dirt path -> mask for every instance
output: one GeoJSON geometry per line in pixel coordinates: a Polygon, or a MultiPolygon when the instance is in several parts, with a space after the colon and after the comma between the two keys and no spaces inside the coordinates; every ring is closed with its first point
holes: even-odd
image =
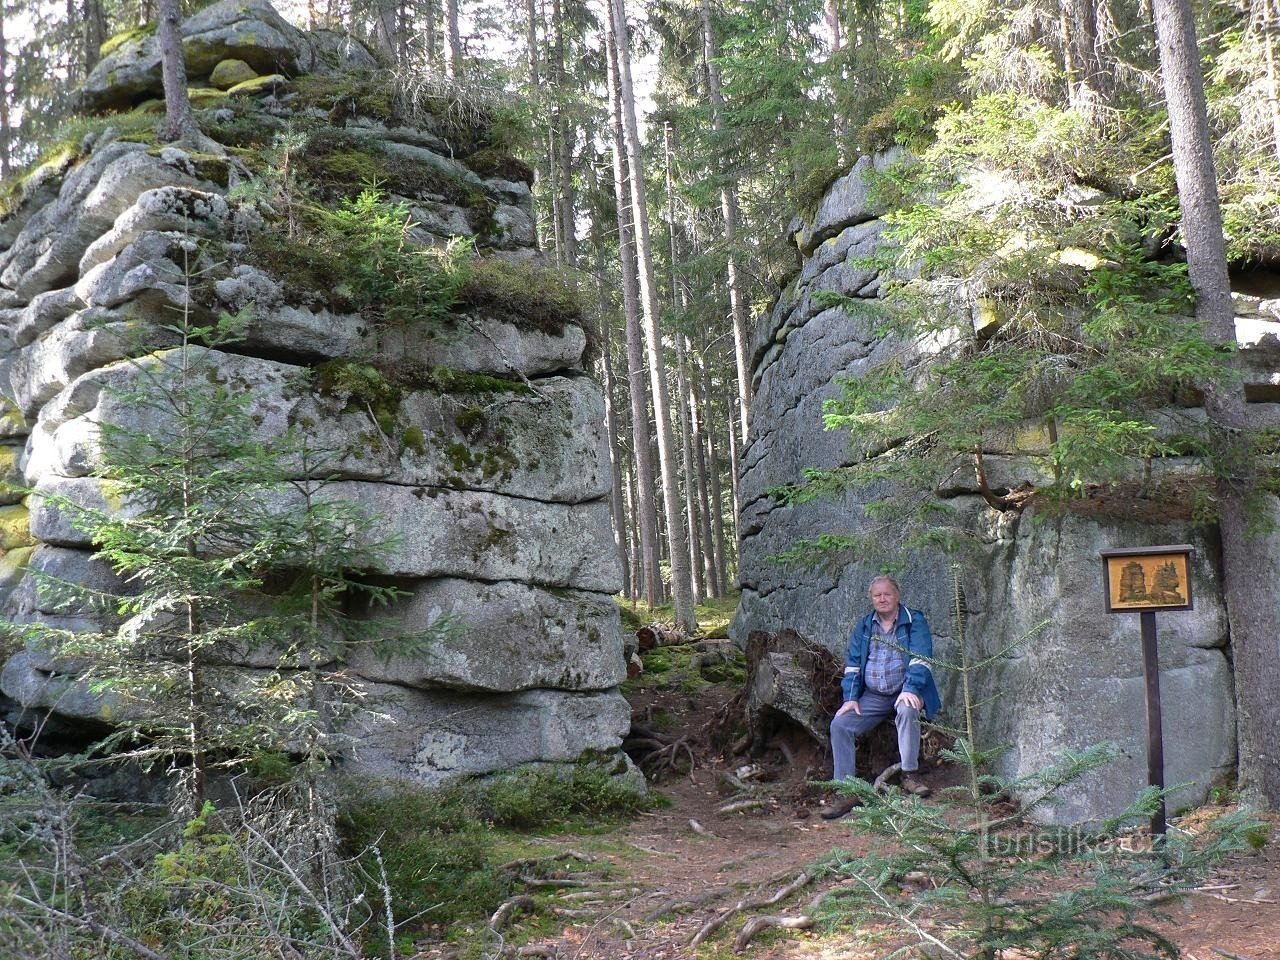
{"type": "MultiPolygon", "coordinates": [[[[845,823],[829,823],[790,803],[745,813],[717,814],[725,799],[718,794],[715,768],[704,768],[666,787],[673,806],[638,818],[607,838],[628,850],[615,865],[615,879],[622,896],[588,920],[569,921],[555,934],[530,941],[545,953],[525,953],[574,960],[664,960],[731,956],[730,944],[746,920],[756,913],[798,914],[821,888],[807,887],[775,907],[737,916],[700,948],[689,947],[690,940],[705,922],[746,895],[775,892],[816,860],[837,848],[862,853],[868,844],[845,823]],[[688,820],[695,819],[710,836],[695,833],[688,820]]],[[[1162,908],[1171,919],[1159,925],[1189,960],[1280,960],[1280,851],[1274,843],[1258,855],[1234,857],[1208,885],[1219,888],[1162,908]]],[[[759,938],[745,954],[760,960],[871,960],[889,951],[849,928],[828,932],[779,932],[759,938]]]]}
{"type": "MultiPolygon", "coordinates": [[[[711,746],[706,732],[733,692],[730,685],[711,685],[692,690],[669,683],[630,693],[637,721],[651,725],[660,716],[668,728],[687,735],[698,762],[689,774],[666,778],[659,786],[672,805],[640,817],[595,840],[610,851],[609,883],[603,903],[553,917],[554,932],[532,938],[522,954],[576,960],[707,960],[732,956],[731,943],[748,918],[758,913],[799,915],[824,887],[810,884],[773,907],[737,915],[698,949],[689,942],[705,923],[742,898],[773,894],[818,860],[837,848],[862,854],[871,844],[847,822],[828,822],[818,818],[806,780],[827,775],[823,758],[802,748],[766,756],[760,792],[773,797],[764,806],[741,812],[720,812],[733,791],[726,777],[742,759],[729,763],[711,746]]],[[[1186,960],[1280,960],[1280,839],[1274,839],[1260,854],[1237,856],[1226,862],[1205,891],[1162,907],[1169,919],[1158,925],[1180,947],[1186,960]]],[[[746,955],[764,960],[876,960],[891,949],[863,931],[847,926],[827,931],[769,931],[749,945],[746,955]]],[[[924,775],[936,788],[954,779],[944,767],[924,775]]],[[[1280,820],[1273,823],[1273,836],[1280,836],[1280,820]]]]}

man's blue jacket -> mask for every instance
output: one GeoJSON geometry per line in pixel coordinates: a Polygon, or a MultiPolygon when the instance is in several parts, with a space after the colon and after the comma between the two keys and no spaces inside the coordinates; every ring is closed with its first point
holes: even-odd
{"type": "MultiPolygon", "coordinates": [[[[921,611],[909,609],[900,603],[895,633],[895,641],[906,666],[903,690],[920,696],[924,704],[925,716],[932,717],[942,704],[933,678],[931,661],[933,642],[928,622],[921,611]]],[[[876,614],[873,610],[856,624],[850,636],[842,685],[844,701],[859,699],[865,689],[863,678],[867,662],[871,638],[874,634],[876,614]]]]}

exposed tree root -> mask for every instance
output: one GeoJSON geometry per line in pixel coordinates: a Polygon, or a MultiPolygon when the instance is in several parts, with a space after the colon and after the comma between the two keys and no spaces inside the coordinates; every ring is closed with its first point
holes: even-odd
{"type": "Polygon", "coordinates": [[[875,780],[873,784],[874,789],[878,792],[884,792],[888,787],[888,782],[900,773],[902,768],[901,762],[893,764],[885,769],[875,780]]]}
{"type": "Polygon", "coordinates": [[[770,896],[751,899],[743,899],[706,922],[690,941],[690,947],[696,947],[721,928],[733,917],[742,912],[776,904],[787,898],[812,881],[813,875],[803,870],[798,876],[770,896]]]}
{"type": "Polygon", "coordinates": [[[735,939],[732,948],[734,952],[743,952],[753,939],[762,931],[770,928],[799,929],[807,929],[811,927],[813,922],[812,917],[805,915],[796,916],[758,916],[751,919],[745,924],[735,939]]]}

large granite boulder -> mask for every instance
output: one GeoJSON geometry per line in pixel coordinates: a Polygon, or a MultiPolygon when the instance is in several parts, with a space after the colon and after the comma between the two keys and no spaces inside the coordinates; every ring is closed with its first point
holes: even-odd
{"type": "MultiPolygon", "coordinates": [[[[225,691],[245,690],[278,672],[334,666],[369,697],[351,726],[358,745],[342,762],[347,769],[436,786],[459,778],[590,758],[618,764],[629,711],[616,688],[625,675],[618,613],[611,595],[620,585],[609,507],[610,470],[601,391],[586,371],[587,332],[568,288],[558,295],[535,244],[532,195],[477,131],[420,112],[414,127],[387,110],[393,96],[332,104],[302,97],[307,73],[328,73],[311,91],[376,85],[373,59],[361,44],[328,31],[303,32],[286,23],[265,0],[222,0],[181,26],[189,73],[205,107],[201,122],[213,142],[242,151],[264,143],[294,115],[342,149],[408,173],[402,191],[411,212],[405,241],[428,252],[463,236],[503,263],[476,261],[477,274],[501,280],[397,323],[305,257],[298,221],[283,218],[279,198],[261,202],[227,191],[244,172],[235,157],[122,139],[111,127],[37,168],[0,230],[0,615],[27,629],[79,633],[146,630],[156,624],[111,600],[138,590],[98,558],[82,510],[126,518],[142,507],[103,479],[105,424],[135,436],[164,437],[175,429],[172,410],[131,399],[142,386],[163,397],[182,355],[190,378],[246,399],[248,440],[280,453],[281,480],[240,504],[240,519],[297,513],[307,484],[317,503],[355,504],[371,523],[358,536],[381,548],[361,557],[359,575],[400,588],[400,598],[362,624],[375,634],[427,633],[436,639],[420,651],[384,658],[370,645],[301,653],[283,636],[275,646],[220,643],[204,653],[212,684],[225,691]],[[179,319],[206,325],[224,312],[244,321],[235,337],[177,352],[179,319]],[[307,463],[294,442],[306,439],[307,463]]],[[[55,645],[32,643],[0,668],[0,719],[33,728],[100,731],[122,717],[149,717],[146,703],[129,702],[85,681],[91,662],[66,657],[55,645]]],[[[161,93],[155,36],[144,31],[112,42],[81,94],[94,110],[132,107],[161,93]]],[[[350,186],[332,179],[312,184],[335,207],[350,186]]],[[[266,601],[245,596],[246,618],[266,601]]]]}
{"type": "MultiPolygon", "coordinates": [[[[1166,781],[1181,786],[1172,799],[1174,808],[1203,800],[1211,786],[1231,776],[1236,752],[1230,649],[1215,528],[1188,522],[1141,523],[1124,516],[995,512],[982,498],[973,478],[957,474],[936,496],[977,545],[963,564],[969,646],[986,654],[1038,627],[1033,639],[979,680],[979,696],[994,698],[980,713],[980,737],[1011,748],[1002,761],[1005,774],[1023,774],[1051,765],[1067,750],[1109,741],[1119,749],[1116,761],[1065,791],[1062,805],[1041,814],[1064,822],[1096,818],[1123,808],[1145,784],[1145,714],[1138,618],[1104,613],[1099,552],[1107,547],[1184,542],[1195,545],[1195,611],[1160,615],[1166,781]]],[[[856,462],[845,435],[822,430],[822,403],[839,394],[838,378],[875,376],[881,364],[910,353],[913,346],[877,336],[882,277],[868,265],[884,231],[873,180],[898,154],[864,157],[830,189],[813,218],[790,230],[801,254],[801,268],[770,311],[758,319],[751,347],[754,387],[751,433],[740,460],[741,604],[730,634],[742,646],[756,630],[773,634],[789,629],[842,657],[850,625],[867,611],[866,586],[879,570],[857,557],[844,556],[811,565],[776,560],[800,542],[828,534],[869,534],[877,528],[864,508],[890,492],[880,487],[804,504],[780,504],[770,491],[801,480],[808,467],[831,468],[856,462]],[[854,300],[848,308],[829,309],[818,295],[831,290],[854,300]]],[[[941,553],[920,552],[908,558],[900,577],[907,603],[927,613],[941,657],[956,657],[950,570],[941,553]]],[[[1260,403],[1275,399],[1267,391],[1277,366],[1265,300],[1236,297],[1250,399],[1260,403]]],[[[1007,487],[1044,477],[1035,432],[1027,429],[989,453],[988,468],[1007,487]]],[[[767,696],[782,697],[804,671],[776,662],[763,680],[767,696]]],[[[938,671],[950,722],[956,720],[959,694],[955,673],[938,671]]]]}

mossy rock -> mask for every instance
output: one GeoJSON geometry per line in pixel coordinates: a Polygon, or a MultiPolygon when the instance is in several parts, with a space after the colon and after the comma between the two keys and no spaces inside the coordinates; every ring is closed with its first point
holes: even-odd
{"type": "Polygon", "coordinates": [[[0,585],[14,583],[22,572],[27,566],[34,551],[35,547],[19,547],[0,552],[0,585]]]}
{"type": "Polygon", "coordinates": [[[154,34],[159,26],[155,23],[151,23],[136,28],[120,32],[105,40],[99,47],[99,59],[104,59],[109,55],[131,41],[143,39],[154,34]]]}
{"type": "Polygon", "coordinates": [[[278,88],[288,82],[282,74],[270,74],[268,75],[255,77],[236,84],[227,90],[229,96],[257,96],[274,92],[278,88]]]}
{"type": "Polygon", "coordinates": [[[29,510],[25,505],[18,504],[0,507],[0,551],[35,546],[36,541],[31,535],[29,527],[29,510]]]}
{"type": "Polygon", "coordinates": [[[552,334],[559,334],[568,325],[584,325],[585,308],[582,296],[569,282],[565,274],[555,268],[528,261],[514,262],[495,257],[478,258],[470,264],[470,274],[460,292],[461,302],[489,311],[523,329],[533,329],[552,334]]]}
{"type": "Polygon", "coordinates": [[[258,73],[249,64],[242,60],[233,58],[229,58],[221,61],[214,67],[209,76],[209,81],[212,86],[222,90],[228,90],[242,83],[257,79],[258,73]]]}
{"type": "Polygon", "coordinates": [[[487,178],[500,178],[505,180],[532,184],[534,180],[534,170],[508,152],[499,148],[486,148],[470,155],[463,160],[467,166],[481,176],[487,178]]]}
{"type": "Polygon", "coordinates": [[[332,74],[310,74],[299,77],[294,81],[300,107],[328,111],[333,122],[340,124],[359,115],[389,123],[398,119],[394,89],[370,73],[345,71],[332,74]]]}
{"type": "Polygon", "coordinates": [[[81,154],[80,145],[64,142],[55,145],[39,157],[30,168],[13,175],[0,183],[0,220],[6,219],[20,208],[25,201],[41,186],[53,180],[60,180],[81,154]]]}
{"type": "Polygon", "coordinates": [[[338,196],[353,198],[373,183],[387,193],[413,198],[440,197],[453,204],[475,208],[490,199],[470,185],[450,176],[441,168],[407,154],[391,152],[376,138],[350,133],[331,127],[316,130],[309,138],[299,158],[300,167],[312,182],[338,196]]]}
{"type": "MultiPolygon", "coordinates": [[[[233,89],[226,100],[215,110],[210,110],[198,117],[202,129],[205,134],[224,146],[259,151],[272,143],[275,137],[286,125],[284,121],[263,111],[256,100],[237,94],[233,89]]],[[[264,158],[255,153],[246,159],[251,166],[262,164],[264,158]]],[[[258,80],[264,81],[280,75],[271,75],[258,80]]]]}
{"type": "Polygon", "coordinates": [[[226,91],[204,87],[189,88],[189,96],[193,109],[206,109],[217,106],[227,99],[228,95],[226,91]]]}
{"type": "Polygon", "coordinates": [[[163,99],[154,98],[143,101],[136,106],[132,112],[137,114],[148,115],[163,115],[166,111],[166,105],[163,99]]]}

